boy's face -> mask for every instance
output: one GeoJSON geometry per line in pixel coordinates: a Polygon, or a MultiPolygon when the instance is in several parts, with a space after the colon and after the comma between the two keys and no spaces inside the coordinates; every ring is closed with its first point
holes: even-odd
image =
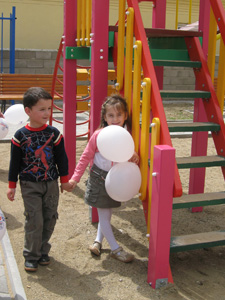
{"type": "Polygon", "coordinates": [[[39,99],[35,106],[34,105],[31,109],[27,107],[25,108],[25,112],[26,112],[30,119],[30,126],[34,128],[38,128],[41,127],[46,124],[49,119],[51,112],[52,100],[50,99],[47,100],[43,99],[39,99]]]}

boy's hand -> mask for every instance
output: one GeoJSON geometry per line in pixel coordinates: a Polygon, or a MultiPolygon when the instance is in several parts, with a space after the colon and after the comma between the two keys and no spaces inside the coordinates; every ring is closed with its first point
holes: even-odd
{"type": "Polygon", "coordinates": [[[138,164],[139,162],[139,157],[137,153],[135,151],[133,155],[130,159],[129,162],[134,162],[132,163],[138,164]]]}
{"type": "Polygon", "coordinates": [[[16,188],[9,188],[7,192],[7,196],[10,201],[14,201],[15,194],[16,190],[16,188]]]}
{"type": "Polygon", "coordinates": [[[66,182],[68,183],[61,183],[61,192],[63,193],[64,190],[68,191],[66,192],[71,192],[73,190],[73,186],[69,183],[71,182],[66,182]]]}

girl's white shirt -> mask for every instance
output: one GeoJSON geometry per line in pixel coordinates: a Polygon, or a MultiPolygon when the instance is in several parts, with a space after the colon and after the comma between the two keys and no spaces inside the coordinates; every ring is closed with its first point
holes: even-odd
{"type": "Polygon", "coordinates": [[[111,169],[112,165],[112,161],[110,161],[103,157],[100,152],[96,152],[94,158],[93,163],[99,168],[103,170],[108,172],[111,169]]]}

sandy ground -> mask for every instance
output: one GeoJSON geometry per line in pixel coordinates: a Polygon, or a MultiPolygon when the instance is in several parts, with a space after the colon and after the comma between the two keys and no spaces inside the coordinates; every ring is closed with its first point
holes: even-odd
{"type": "MultiPolygon", "coordinates": [[[[125,300],[161,299],[166,300],[198,300],[225,299],[225,247],[218,247],[171,254],[170,261],[174,283],[155,291],[147,284],[148,250],[148,241],[146,237],[146,228],[141,201],[137,197],[123,204],[121,208],[115,210],[112,220],[113,230],[120,245],[135,255],[135,259],[132,263],[124,264],[109,257],[110,250],[106,241],[103,245],[104,250],[101,257],[93,257],[87,248],[94,240],[96,233],[96,224],[92,224],[89,219],[89,211],[83,200],[85,188],[86,172],[79,185],[73,193],[64,192],[60,198],[59,211],[59,219],[51,240],[52,248],[50,254],[52,263],[46,267],[39,266],[37,273],[25,273],[24,268],[24,260],[22,255],[24,231],[23,205],[19,187],[16,196],[16,200],[12,203],[6,199],[8,166],[10,147],[10,143],[0,143],[0,155],[1,159],[0,174],[0,184],[1,194],[0,207],[6,216],[8,232],[28,300],[61,299],[88,300],[114,300],[118,299],[125,300]]],[[[215,230],[224,230],[225,216],[225,204],[215,207],[206,207],[202,213],[192,213],[186,209],[173,211],[172,235],[178,235],[215,230]]],[[[219,191],[224,190],[224,181],[220,168],[212,168],[207,172],[206,191],[219,191]]],[[[174,145],[179,156],[190,154],[190,139],[174,139],[174,145]]],[[[188,171],[184,171],[181,175],[184,186],[184,192],[187,192],[188,171]]],[[[79,157],[86,143],[80,140],[77,144],[77,157],[79,157]]],[[[212,140],[209,140],[209,155],[214,153],[212,140]]]]}

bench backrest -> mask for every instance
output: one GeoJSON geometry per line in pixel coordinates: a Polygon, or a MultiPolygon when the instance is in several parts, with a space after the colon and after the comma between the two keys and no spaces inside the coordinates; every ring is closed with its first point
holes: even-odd
{"type": "MultiPolygon", "coordinates": [[[[20,94],[24,94],[24,93],[28,88],[38,86],[43,88],[49,92],[50,94],[51,92],[53,74],[6,74],[2,73],[4,74],[0,74],[0,94],[15,94],[13,95],[20,94]]],[[[63,94],[63,85],[58,82],[56,82],[56,86],[55,90],[60,94],[63,94]]],[[[63,75],[58,75],[59,81],[63,81],[63,75]]]]}

